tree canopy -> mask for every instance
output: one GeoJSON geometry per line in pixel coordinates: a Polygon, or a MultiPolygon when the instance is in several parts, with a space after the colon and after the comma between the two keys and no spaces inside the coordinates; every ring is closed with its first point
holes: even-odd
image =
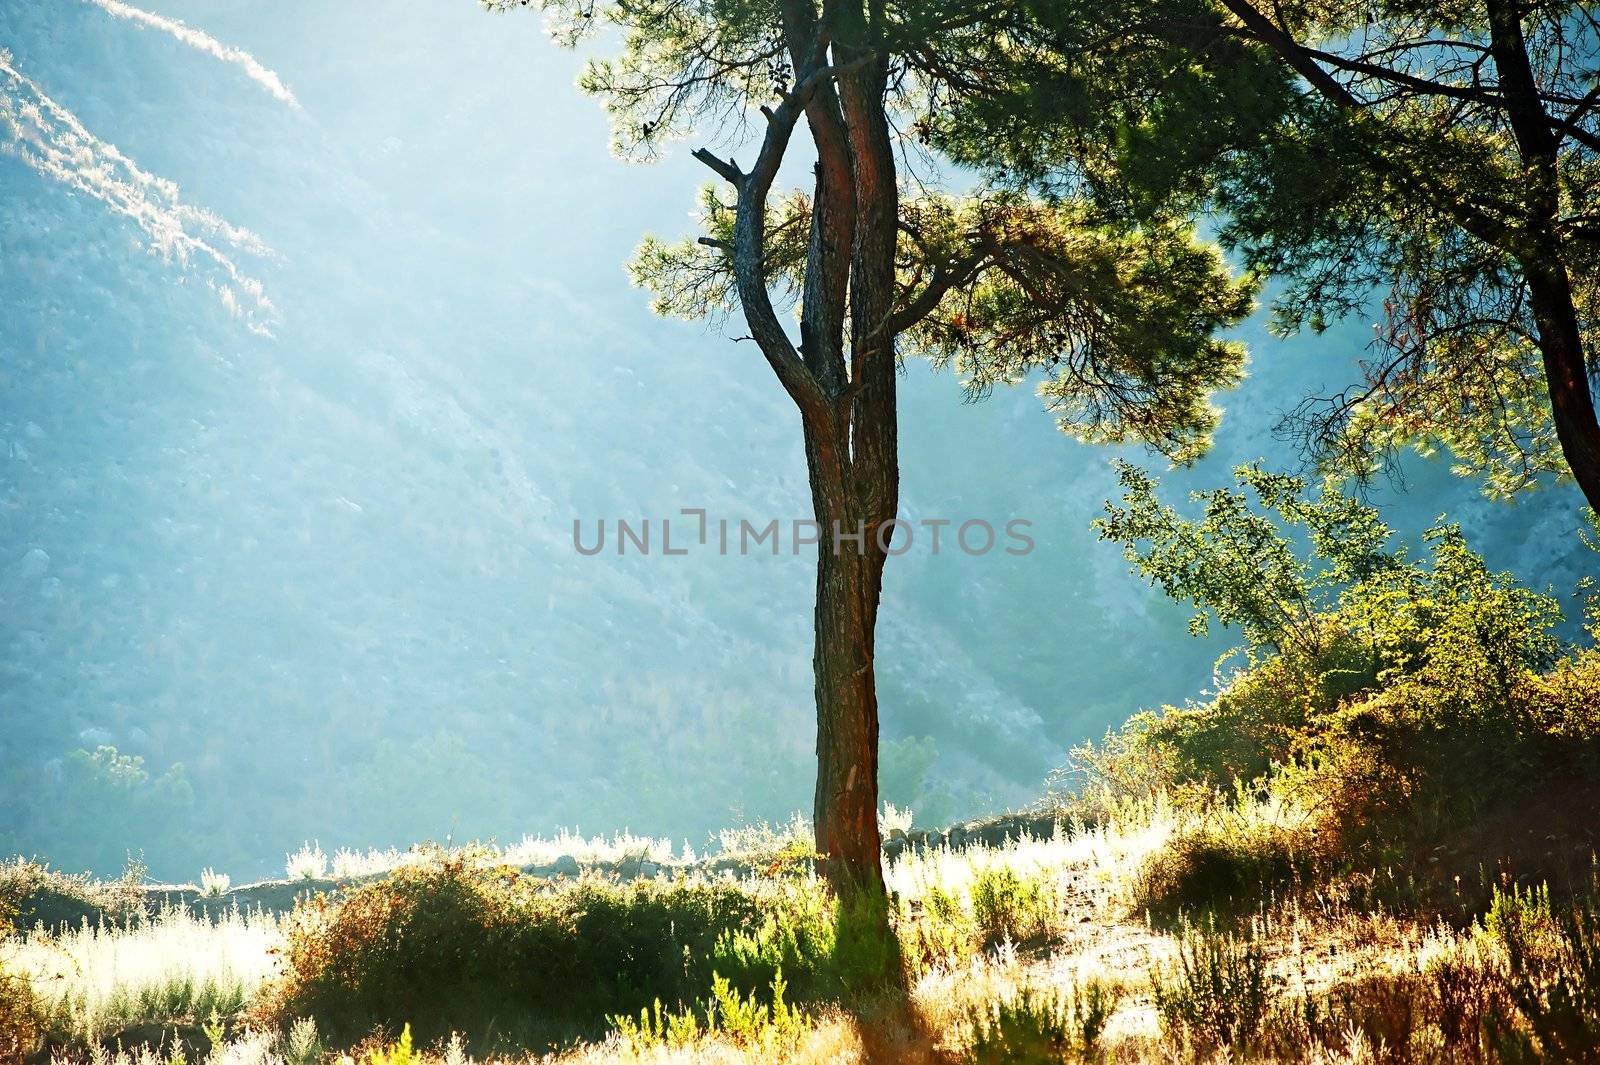
{"type": "Polygon", "coordinates": [[[978,25],[951,36],[927,71],[934,80],[925,128],[932,144],[1003,183],[1047,196],[1084,196],[1114,218],[1178,215],[1207,221],[1245,267],[1277,278],[1272,320],[1279,331],[1316,330],[1355,312],[1376,318],[1362,379],[1344,392],[1303,402],[1289,424],[1330,472],[1370,476],[1402,446],[1444,447],[1494,494],[1514,493],[1551,471],[1574,476],[1593,504],[1600,505],[1600,437],[1591,396],[1600,230],[1593,209],[1600,131],[1600,23],[1585,4],[1482,0],[1449,4],[1294,2],[1260,8],[1244,0],[1119,0],[1090,4],[1041,0],[1002,7],[978,1],[966,6],[978,25]]]}
{"type": "MultiPolygon", "coordinates": [[[[1217,420],[1211,394],[1238,383],[1244,368],[1244,348],[1217,335],[1249,313],[1259,285],[1254,275],[1233,276],[1216,245],[1202,239],[1193,223],[1168,209],[1132,216],[1088,195],[1040,195],[992,180],[962,195],[943,190],[948,164],[974,161],[957,143],[933,138],[934,116],[951,105],[951,86],[938,75],[959,57],[967,34],[988,34],[999,9],[953,5],[947,16],[919,4],[699,3],[677,0],[607,5],[589,0],[487,0],[493,10],[532,6],[546,12],[556,40],[576,45],[600,25],[622,30],[621,54],[591,61],[580,86],[603,102],[612,121],[613,146],[625,159],[654,160],[675,140],[696,135],[719,144],[752,142],[751,125],[765,115],[762,148],[776,166],[799,116],[806,115],[819,155],[826,154],[831,134],[810,120],[819,107],[811,93],[841,71],[838,42],[806,68],[801,27],[860,21],[885,72],[882,106],[900,165],[893,307],[885,326],[899,357],[924,356],[954,368],[975,393],[1038,376],[1041,395],[1067,431],[1091,441],[1142,442],[1182,462],[1202,454],[1217,420]],[[786,114],[783,101],[801,99],[809,102],[786,114]]],[[[679,243],[647,238],[630,268],[635,281],[654,292],[658,312],[693,319],[726,314],[741,307],[735,256],[738,199],[725,180],[701,192],[701,235],[679,243]]],[[[759,279],[773,294],[751,301],[802,310],[821,263],[810,261],[814,189],[763,196],[759,279]]],[[[835,388],[852,377],[850,368],[826,367],[835,388]]],[[[727,178],[734,163],[697,151],[727,178]]],[[[750,173],[772,182],[759,160],[750,173]]]]}

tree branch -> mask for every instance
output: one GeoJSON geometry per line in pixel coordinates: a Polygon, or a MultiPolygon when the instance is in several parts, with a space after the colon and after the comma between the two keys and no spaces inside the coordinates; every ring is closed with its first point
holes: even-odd
{"type": "Polygon", "coordinates": [[[691,153],[692,157],[701,162],[738,189],[742,185],[745,175],[733,160],[723,160],[704,148],[698,148],[691,153]]]}
{"type": "Polygon", "coordinates": [[[932,313],[947,292],[970,281],[985,265],[985,256],[973,255],[948,265],[936,266],[928,283],[899,310],[890,317],[887,328],[890,335],[896,335],[914,326],[932,313]]]}
{"type": "Polygon", "coordinates": [[[1323,96],[1342,107],[1359,109],[1361,102],[1346,87],[1320,66],[1310,54],[1275,23],[1246,0],[1222,0],[1224,6],[1233,14],[1263,43],[1270,47],[1323,96]]]}
{"type": "Polygon", "coordinates": [[[779,380],[808,423],[818,424],[832,416],[828,393],[805,362],[774,311],[765,273],[765,231],[767,199],[795,126],[811,93],[826,79],[818,77],[829,40],[828,26],[819,22],[807,53],[807,63],[796,72],[802,75],[796,89],[786,94],[769,118],[757,158],[747,174],[702,149],[694,155],[733,183],[737,191],[733,247],[731,255],[736,290],[750,331],[779,380]]]}
{"type": "Polygon", "coordinates": [[[1500,99],[1496,94],[1483,89],[1475,89],[1436,82],[1385,66],[1368,62],[1363,59],[1353,59],[1317,49],[1296,45],[1307,56],[1333,66],[1382,81],[1412,89],[1424,95],[1436,95],[1494,105],[1500,99]]]}

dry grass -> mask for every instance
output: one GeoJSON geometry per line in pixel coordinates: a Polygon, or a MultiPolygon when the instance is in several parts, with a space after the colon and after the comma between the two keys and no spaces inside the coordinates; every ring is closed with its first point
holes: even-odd
{"type": "Polygon", "coordinates": [[[0,944],[6,967],[27,979],[36,991],[52,1035],[88,1044],[146,1024],[201,1024],[215,1011],[225,1015],[235,1010],[276,970],[276,948],[283,942],[278,920],[271,914],[233,910],[214,920],[179,909],[167,909],[153,918],[124,926],[88,925],[54,936],[37,931],[0,944]]]}
{"type": "Polygon", "coordinates": [[[466,855],[483,865],[548,866],[567,856],[583,864],[614,864],[629,859],[644,859],[660,864],[693,860],[694,856],[686,841],[681,855],[676,855],[671,839],[633,835],[630,831],[597,836],[562,830],[552,837],[529,835],[503,846],[476,842],[452,849],[435,845],[418,845],[403,850],[396,848],[358,850],[340,847],[330,858],[317,843],[307,843],[286,858],[286,871],[289,879],[320,879],[330,876],[338,880],[366,879],[447,857],[466,855]]]}
{"type": "Polygon", "coordinates": [[[1057,895],[1074,903],[1073,920],[1088,914],[1097,919],[1113,917],[1123,912],[1132,899],[1140,868],[1149,857],[1159,851],[1179,828],[1182,820],[1161,796],[1147,803],[1128,805],[1119,819],[1097,827],[1059,825],[1052,838],[1019,837],[994,848],[978,845],[907,851],[887,866],[885,877],[890,890],[907,899],[922,899],[935,887],[970,901],[972,886],[985,870],[1006,867],[1023,877],[1041,879],[1060,888],[1057,895]]]}
{"type": "MultiPolygon", "coordinates": [[[[1318,896],[1269,902],[1227,929],[1259,951],[1272,1012],[1263,1041],[1247,1054],[1207,1045],[1190,1034],[1165,1029],[1151,992],[1153,973],[1171,973],[1183,929],[1155,928],[1139,907],[1146,869],[1193,823],[1159,799],[1126,809],[1122,818],[1098,828],[1064,827],[1049,839],[1017,839],[1000,846],[909,851],[887,867],[888,883],[901,900],[901,921],[929,920],[922,902],[939,892],[960,910],[950,921],[973,920],[981,884],[1002,869],[1041,889],[1047,934],[1020,945],[1004,939],[989,949],[956,951],[923,967],[904,999],[856,1004],[850,1012],[831,1006],[809,1006],[802,1029],[780,1042],[743,1043],[726,1032],[700,1032],[680,1045],[631,1042],[617,1035],[534,1060],[573,1065],[601,1062],[961,1062],[967,1060],[977,1014],[993,1005],[1096,982],[1119,991],[1095,1060],[1113,1063],[1152,1062],[1292,1061],[1318,1065],[1399,1062],[1433,1065],[1485,1059],[1446,1052],[1442,1032],[1452,1019],[1420,1014],[1456,994],[1455,1008],[1474,1026],[1485,980],[1505,969],[1505,949],[1483,927],[1456,929],[1381,912],[1363,912],[1318,896]],[[1325,1010],[1335,1021],[1295,1028],[1309,1004],[1325,1010]],[[1393,1039],[1409,1041],[1400,1054],[1393,1039]]],[[[173,910],[124,930],[85,927],[55,938],[38,932],[4,946],[5,963],[28,978],[55,1014],[90,1041],[127,1023],[153,1000],[188,1002],[192,1013],[208,988],[253,991],[273,970],[282,932],[272,917],[234,913],[214,922],[173,910]]],[[[215,1047],[207,1065],[276,1065],[289,1060],[284,1039],[247,1031],[215,1047]]],[[[1294,811],[1265,808],[1235,813],[1234,832],[1249,833],[1292,816],[1294,811]]],[[[590,854],[667,854],[631,836],[589,842],[590,854]]],[[[431,1065],[472,1065],[459,1043],[423,1051],[431,1065]]],[[[156,1065],[158,1058],[96,1051],[93,1065],[156,1065]]],[[[347,1064],[397,1065],[368,1046],[347,1064]]],[[[579,841],[566,836],[551,847],[570,854],[579,841]]],[[[401,865],[412,860],[405,852],[381,857],[401,865]]],[[[767,837],[728,843],[772,846],[767,837]]],[[[550,852],[529,844],[518,857],[550,852]]]]}

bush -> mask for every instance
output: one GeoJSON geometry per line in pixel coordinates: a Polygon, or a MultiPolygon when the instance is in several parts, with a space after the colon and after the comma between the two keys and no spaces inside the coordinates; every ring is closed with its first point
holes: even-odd
{"type": "Polygon", "coordinates": [[[809,987],[809,997],[848,997],[885,990],[903,978],[903,956],[898,937],[890,926],[889,899],[879,891],[856,891],[832,902],[834,920],[831,937],[825,944],[826,952],[807,959],[808,967],[791,971],[809,974],[808,984],[796,987],[809,987]]]}
{"type": "Polygon", "coordinates": [[[405,1024],[397,1042],[386,1045],[381,1042],[366,1054],[364,1065],[423,1065],[425,1059],[414,1047],[410,1024],[405,1024]]]}
{"type": "Polygon", "coordinates": [[[1164,1033],[1203,1050],[1226,1048],[1235,1052],[1248,1049],[1255,1042],[1274,1000],[1263,956],[1257,944],[1209,930],[1189,928],[1179,938],[1176,962],[1152,974],[1152,996],[1164,1033]]]}
{"type": "Polygon", "coordinates": [[[989,865],[979,872],[971,887],[973,919],[981,939],[982,949],[989,949],[1004,941],[1027,943],[1041,940],[1049,934],[1053,906],[1047,886],[1037,877],[1022,878],[1008,865],[989,865]]]}
{"type": "Polygon", "coordinates": [[[1194,604],[1196,632],[1215,621],[1240,628],[1247,639],[1242,666],[1209,702],[1134,716],[1121,732],[1072,753],[1088,787],[1116,799],[1165,792],[1180,804],[1215,813],[1219,796],[1268,795],[1318,815],[1305,829],[1317,846],[1190,836],[1159,870],[1157,893],[1204,904],[1299,879],[1305,856],[1330,875],[1400,866],[1417,905],[1445,905],[1457,877],[1511,858],[1521,874],[1575,881],[1576,866],[1599,842],[1591,815],[1600,780],[1600,651],[1564,648],[1554,634],[1562,616],[1554,598],[1519,586],[1510,574],[1492,572],[1453,525],[1428,531],[1420,557],[1389,545],[1393,534],[1367,505],[1329,492],[1309,499],[1301,482],[1250,467],[1236,471],[1242,489],[1200,493],[1204,516],[1190,520],[1157,500],[1150,476],[1125,467],[1123,505],[1109,505],[1100,533],[1121,543],[1134,568],[1173,597],[1194,604]],[[1453,858],[1437,845],[1454,838],[1464,846],[1453,858]],[[1539,840],[1525,840],[1529,822],[1542,825],[1539,840]]]}
{"type": "MultiPolygon", "coordinates": [[[[8,972],[5,967],[3,954],[0,954],[0,1065],[19,1065],[34,1052],[42,1034],[39,1004],[28,981],[22,976],[8,972]]],[[[3,945],[14,911],[0,898],[0,945],[3,945]]]]}
{"type": "Polygon", "coordinates": [[[1037,1065],[1068,1060],[1070,1056],[1096,1053],[1103,1031],[1121,996],[1121,987],[1095,979],[1041,992],[1025,987],[1014,997],[996,1001],[968,1013],[974,1036],[967,1060],[973,1065],[1037,1065]]]}
{"type": "Polygon", "coordinates": [[[897,933],[906,957],[906,963],[913,978],[920,978],[935,966],[963,960],[970,956],[980,938],[972,916],[956,895],[934,882],[928,885],[920,901],[908,903],[896,922],[897,933]]]}
{"type": "Polygon", "coordinates": [[[1253,808],[1247,800],[1239,806],[1217,808],[1205,821],[1178,834],[1161,850],[1152,855],[1140,872],[1137,884],[1138,903],[1153,917],[1163,920],[1243,916],[1260,909],[1271,901],[1291,895],[1298,885],[1310,877],[1316,866],[1312,834],[1302,826],[1297,829],[1248,817],[1253,808]]]}
{"type": "Polygon", "coordinates": [[[1514,1011],[1500,1010],[1488,1015],[1491,1038],[1502,1061],[1509,1063],[1600,1061],[1600,913],[1590,900],[1553,916],[1548,891],[1513,892],[1497,892],[1485,927],[1503,944],[1507,958],[1506,992],[1514,1011]]]}
{"type": "Polygon", "coordinates": [[[772,982],[770,1002],[760,1002],[754,992],[742,997],[723,976],[713,976],[711,996],[698,1008],[664,1011],[658,999],[650,1010],[641,1010],[637,1021],[628,1016],[609,1018],[622,1041],[636,1057],[661,1046],[672,1050],[692,1046],[699,1038],[720,1034],[738,1047],[761,1051],[771,1057],[797,1045],[805,1030],[805,1016],[785,1001],[785,984],[780,973],[772,982]]]}
{"type": "Polygon", "coordinates": [[[0,930],[13,925],[22,930],[38,924],[48,929],[78,925],[84,922],[123,925],[147,915],[145,892],[142,887],[144,868],[136,861],[127,866],[120,881],[94,882],[85,875],[64,874],[37,862],[17,858],[0,863],[0,908],[10,919],[0,922],[0,930]]]}
{"type": "MultiPolygon", "coordinates": [[[[303,1018],[290,1025],[282,1046],[283,1065],[320,1065],[326,1049],[313,1019],[303,1018]]],[[[403,1040],[410,1029],[404,1029],[402,1035],[403,1040]]]]}
{"type": "Polygon", "coordinates": [[[337,905],[321,897],[298,910],[289,924],[285,977],[265,993],[259,1017],[278,1026],[296,1017],[316,1016],[334,1039],[349,1042],[380,1028],[392,1033],[407,1021],[423,1046],[458,1030],[485,1047],[546,1045],[602,1032],[606,1017],[635,1015],[660,1001],[669,1012],[693,1007],[718,976],[728,982],[730,994],[768,996],[781,973],[797,1001],[837,996],[882,975],[898,957],[891,944],[863,944],[857,925],[868,918],[834,903],[815,881],[770,882],[757,886],[640,880],[624,885],[589,878],[555,883],[482,864],[464,853],[399,870],[388,879],[362,886],[337,905]]]}

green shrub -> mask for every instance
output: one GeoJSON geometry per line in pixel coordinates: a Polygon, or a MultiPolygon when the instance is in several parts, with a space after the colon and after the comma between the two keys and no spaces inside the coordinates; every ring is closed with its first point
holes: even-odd
{"type": "Polygon", "coordinates": [[[1138,878],[1138,903],[1153,917],[1163,920],[1203,917],[1237,917],[1257,911],[1274,899],[1289,896],[1314,865],[1298,833],[1271,826],[1256,826],[1247,831],[1227,831],[1228,813],[1219,811],[1213,821],[1181,833],[1147,860],[1138,878]]]}
{"type": "Polygon", "coordinates": [[[320,1065],[326,1050],[314,1020],[310,1018],[301,1018],[290,1025],[283,1043],[282,1053],[285,1065],[320,1065]]]}
{"type": "Polygon", "coordinates": [[[1525,1062],[1571,1062],[1600,1060],[1600,915],[1591,900],[1553,915],[1547,890],[1521,892],[1514,890],[1508,893],[1497,892],[1485,927],[1503,944],[1507,958],[1506,992],[1514,1011],[1501,1009],[1488,1015],[1490,1035],[1500,1059],[1510,1065],[1525,1062]]]}
{"type": "Polygon", "coordinates": [[[607,1019],[632,1054],[639,1055],[659,1047],[677,1049],[691,1046],[700,1039],[703,1031],[701,1012],[690,1006],[675,1011],[664,1009],[658,998],[650,1008],[640,1010],[637,1020],[628,1015],[613,1016],[607,1019]]]}
{"type": "Polygon", "coordinates": [[[776,1054],[798,1045],[807,1024],[803,1013],[785,1001],[786,985],[780,973],[772,980],[770,1001],[762,1002],[754,991],[743,997],[724,976],[714,975],[710,997],[696,1009],[664,1010],[658,999],[649,1010],[641,1010],[637,1022],[630,1015],[608,1018],[622,1040],[636,1056],[658,1047],[673,1049],[692,1046],[700,1037],[720,1034],[739,1047],[776,1054]]]}
{"type": "Polygon", "coordinates": [[[424,1058],[414,1047],[410,1024],[405,1024],[397,1042],[386,1045],[382,1043],[368,1052],[362,1065],[423,1065],[424,1058]]]}
{"type": "Polygon", "coordinates": [[[1123,469],[1124,500],[1099,525],[1102,536],[1120,542],[1137,571],[1174,598],[1194,604],[1196,632],[1215,622],[1240,628],[1246,639],[1242,666],[1209,702],[1134,716],[1121,732],[1072,753],[1090,791],[1121,798],[1165,792],[1179,804],[1213,812],[1218,797],[1266,782],[1271,794],[1317,814],[1315,849],[1260,847],[1196,836],[1183,841],[1157,886],[1181,903],[1228,898],[1262,885],[1283,886],[1306,872],[1296,863],[1309,856],[1327,874],[1403,866],[1421,905],[1441,904],[1456,875],[1512,858],[1521,873],[1567,878],[1590,846],[1583,801],[1565,813],[1549,802],[1534,812],[1522,808],[1552,793],[1600,795],[1600,651],[1564,647],[1554,634],[1562,616],[1554,598],[1519,586],[1511,574],[1494,572],[1468,546],[1459,527],[1444,524],[1426,532],[1421,553],[1390,545],[1393,535],[1370,506],[1330,491],[1310,498],[1302,482],[1251,467],[1236,472],[1241,487],[1196,494],[1204,514],[1190,519],[1157,499],[1154,479],[1132,467],[1123,469]],[[1529,816],[1551,820],[1557,846],[1513,854],[1516,824],[1529,816]],[[1450,863],[1429,861],[1439,840],[1458,840],[1475,850],[1450,863]]]}
{"type": "Polygon", "coordinates": [[[814,969],[820,977],[818,991],[835,996],[853,996],[882,990],[899,982],[903,977],[903,957],[898,937],[889,923],[889,899],[881,891],[848,892],[833,903],[834,927],[825,965],[819,965],[814,969]]]}
{"type": "Polygon", "coordinates": [[[1121,996],[1121,987],[1095,979],[1041,992],[1025,987],[1013,997],[996,1001],[968,1013],[974,1036],[967,1058],[971,1065],[1031,1065],[1068,1060],[1072,1056],[1096,1053],[1102,1033],[1121,996]]]}
{"type": "Polygon", "coordinates": [[[973,917],[957,896],[936,883],[928,885],[920,901],[907,901],[896,922],[898,936],[910,974],[914,979],[923,976],[935,965],[962,961],[970,957],[979,938],[973,917]]]}
{"type": "Polygon", "coordinates": [[[123,925],[147,915],[143,881],[144,867],[138,862],[128,862],[121,879],[113,881],[94,881],[84,874],[70,875],[50,868],[46,865],[19,857],[0,862],[0,931],[10,928],[28,929],[39,923],[49,930],[78,925],[85,922],[123,925]]]}
{"type": "Polygon", "coordinates": [[[1208,930],[1189,928],[1179,937],[1177,955],[1172,965],[1155,970],[1151,977],[1152,996],[1164,1032],[1184,1043],[1206,1049],[1228,1048],[1235,1051],[1249,1048],[1255,1041],[1275,1001],[1261,948],[1253,942],[1208,930]]]}
{"type": "Polygon", "coordinates": [[[1005,941],[1023,943],[1038,941],[1048,935],[1052,913],[1051,897],[1046,884],[1036,877],[1021,878],[1009,865],[989,865],[979,872],[971,887],[973,919],[985,950],[1005,941]]]}
{"type": "Polygon", "coordinates": [[[294,1017],[316,1016],[334,1039],[350,1042],[380,1027],[392,1032],[408,1022],[423,1045],[458,1031],[480,1046],[536,1046],[600,1034],[607,1017],[636,1015],[659,1000],[669,1012],[692,1007],[717,978],[726,979],[731,994],[767,996],[782,975],[793,998],[804,1001],[840,996],[898,966],[893,944],[867,943],[860,930],[872,924],[859,910],[837,905],[815,881],[788,880],[754,885],[639,880],[623,885],[589,878],[551,883],[507,869],[483,867],[465,854],[400,870],[387,879],[362,886],[338,904],[320,898],[296,911],[287,936],[285,976],[263,996],[259,1018],[279,1026],[294,1017]]]}

